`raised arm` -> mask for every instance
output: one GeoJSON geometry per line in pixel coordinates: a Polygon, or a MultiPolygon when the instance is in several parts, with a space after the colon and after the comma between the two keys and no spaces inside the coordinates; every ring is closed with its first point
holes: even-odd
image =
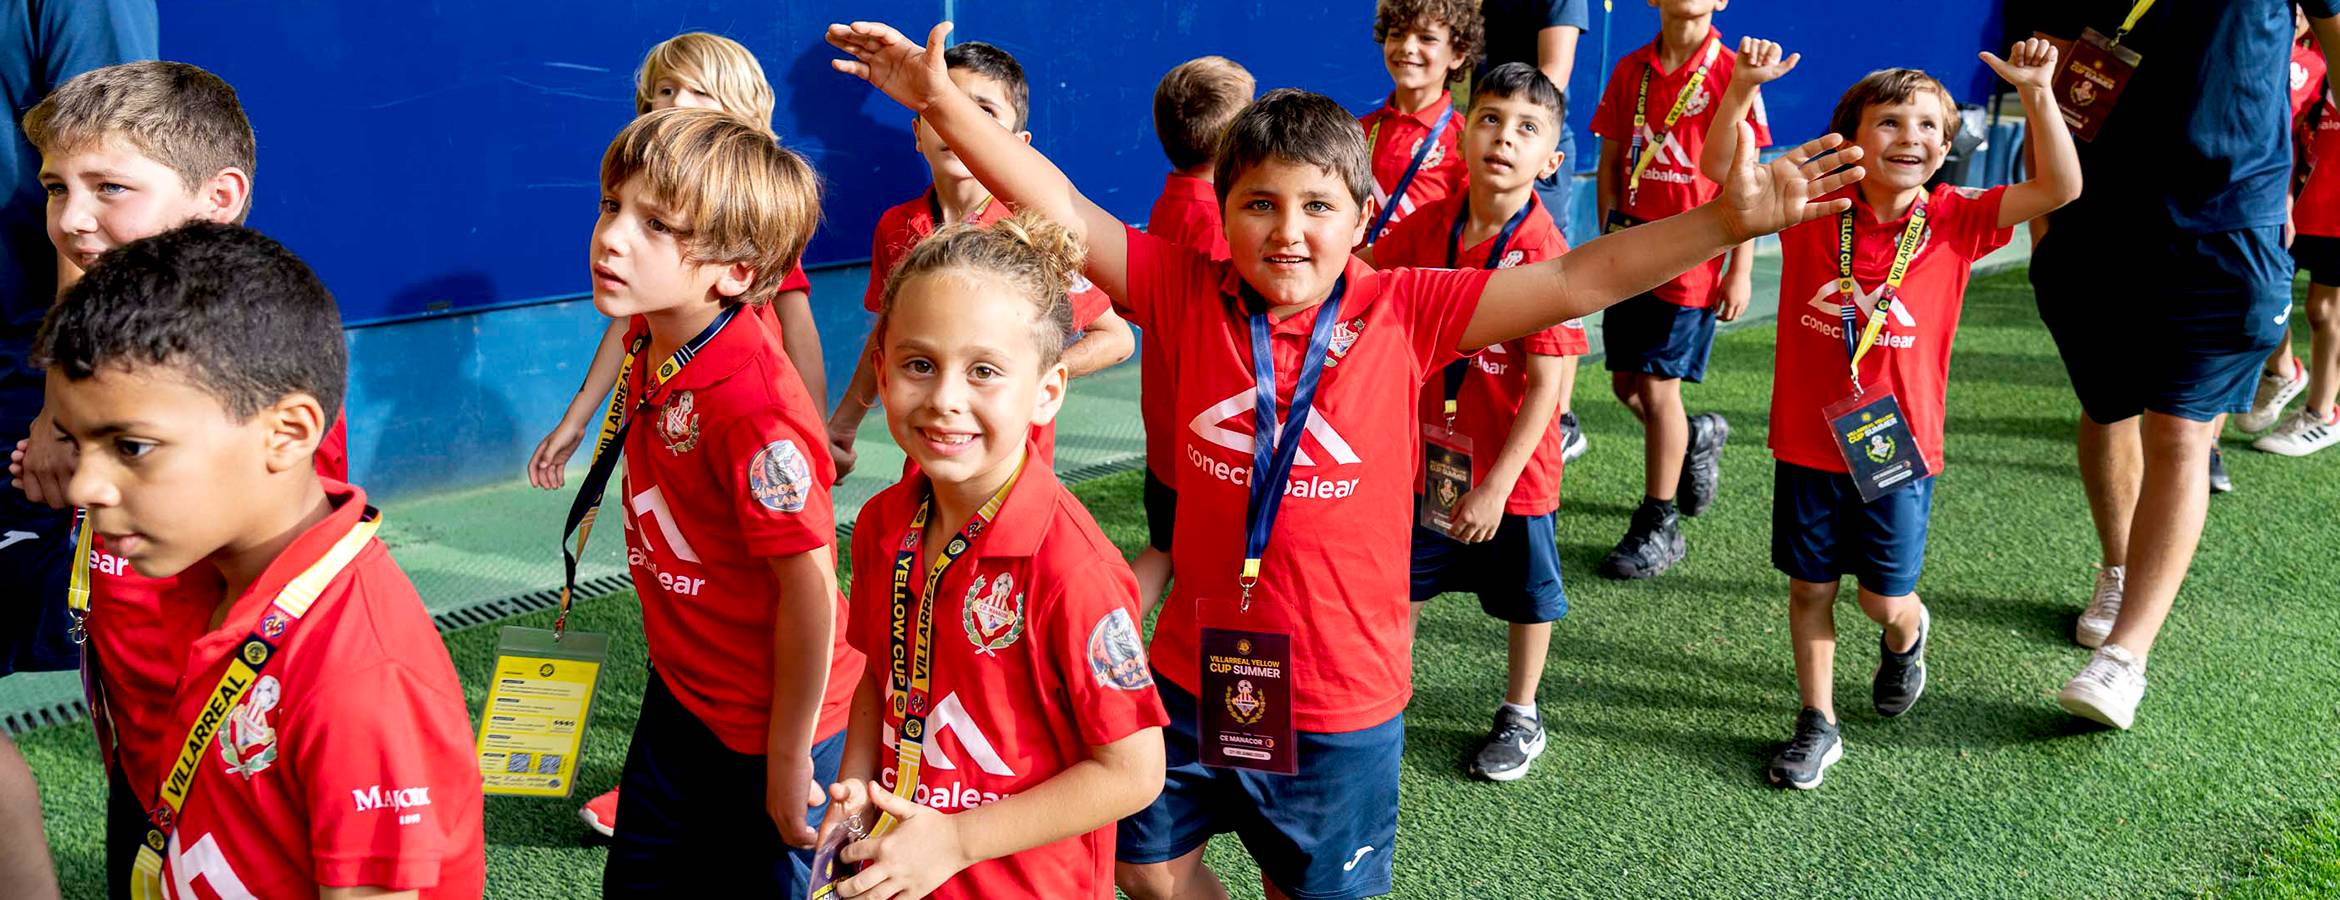
{"type": "Polygon", "coordinates": [[[1080,194],[1065,175],[1043,155],[993,121],[948,78],[940,44],[953,27],[946,21],[930,31],[927,48],[912,43],[896,29],[881,23],[859,22],[829,26],[827,41],[855,58],[831,63],[837,70],[865,79],[932,126],[983,185],[1012,208],[1035,210],[1080,236],[1087,248],[1086,276],[1111,296],[1126,296],[1126,248],[1122,222],[1080,194]]]}
{"type": "MultiPolygon", "coordinates": [[[[1759,87],[1788,74],[1800,61],[1800,54],[1785,54],[1778,43],[1749,36],[1742,38],[1731,83],[1723,95],[1712,122],[1718,124],[1744,121],[1751,112],[1759,87]]],[[[1700,172],[1710,180],[1720,183],[1724,180],[1734,159],[1739,136],[1735,128],[1716,128],[1711,130],[1699,161],[1700,172]]]]}
{"type": "Polygon", "coordinates": [[[1525,267],[1499,270],[1492,275],[1457,348],[1466,351],[1528,334],[1595,311],[1647,290],[1746,241],[1849,208],[1850,199],[1814,201],[1863,177],[1861,150],[1831,133],[1795,148],[1764,166],[1756,165],[1751,125],[1735,121],[1739,147],[1720,196],[1687,212],[1599,238],[1557,258],[1525,267]]]}
{"type": "Polygon", "coordinates": [[[2082,189],[2082,173],[2072,136],[2062,118],[2051,85],[2057,57],[2054,45],[2043,39],[2034,38],[2016,42],[2005,60],[1985,51],[1978,57],[2015,88],[2026,113],[2027,133],[2033,136],[2032,179],[2009,187],[2001,199],[1997,226],[2004,228],[2039,217],[2077,199],[2082,189]]]}

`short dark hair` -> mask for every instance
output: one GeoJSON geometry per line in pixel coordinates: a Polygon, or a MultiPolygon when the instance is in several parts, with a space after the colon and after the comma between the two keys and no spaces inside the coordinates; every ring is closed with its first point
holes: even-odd
{"type": "Polygon", "coordinates": [[[188,225],[109,250],[51,309],[36,340],[34,360],[74,381],[88,379],[105,367],[163,366],[178,369],[240,421],[296,392],[314,396],[330,418],[339,412],[345,390],[347,355],[336,301],[304,261],[272,239],[241,226],[206,222],[188,225]]]}
{"type": "Polygon", "coordinates": [[[1214,171],[1215,187],[1222,207],[1237,177],[1246,170],[1272,158],[1318,166],[1344,181],[1361,210],[1372,190],[1368,145],[1357,119],[1330,97],[1301,89],[1279,88],[1259,97],[1231,120],[1220,138],[1214,171]]]}
{"type": "Polygon", "coordinates": [[[1472,90],[1471,99],[1473,106],[1482,97],[1507,99],[1522,97],[1551,113],[1553,125],[1564,128],[1566,120],[1566,98],[1540,69],[1522,62],[1510,62],[1494,67],[1476,79],[1472,90]]]}
{"type": "Polygon", "coordinates": [[[944,52],[946,70],[965,70],[1002,83],[1008,90],[1010,103],[1014,110],[1014,129],[1020,131],[1028,125],[1030,109],[1030,90],[1023,68],[1013,55],[994,45],[977,40],[952,45],[944,52]]]}
{"type": "Polygon", "coordinates": [[[1222,56],[1204,56],[1178,65],[1161,79],[1154,96],[1153,111],[1156,134],[1174,168],[1185,169],[1212,161],[1219,137],[1230,120],[1250,101],[1257,86],[1252,75],[1240,65],[1222,56]]]}

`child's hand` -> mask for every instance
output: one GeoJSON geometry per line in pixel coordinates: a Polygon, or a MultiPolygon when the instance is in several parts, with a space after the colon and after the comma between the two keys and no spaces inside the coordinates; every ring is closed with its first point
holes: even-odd
{"type": "Polygon", "coordinates": [[[841,860],[866,864],[859,874],[838,884],[838,896],[847,898],[864,897],[880,900],[917,900],[975,862],[966,856],[955,818],[884,791],[868,792],[877,809],[896,818],[895,827],[886,834],[852,844],[838,854],[841,860]]]}
{"type": "Polygon", "coordinates": [[[2051,88],[2057,55],[2054,45],[2045,39],[2032,38],[2016,42],[2005,59],[1985,51],[1978,54],[1979,58],[2010,84],[2020,89],[2036,89],[2044,91],[2051,88]]]}
{"type": "Polygon", "coordinates": [[[1716,300],[1717,319],[1722,322],[1735,322],[1745,311],[1750,303],[1752,290],[1751,277],[1741,278],[1727,275],[1717,287],[1716,300]]]}
{"type": "Polygon", "coordinates": [[[540,441],[530,459],[527,472],[530,483],[539,489],[551,490],[563,487],[567,462],[579,447],[584,433],[584,428],[565,419],[540,441]]]}
{"type": "Polygon", "coordinates": [[[1505,504],[1511,491],[1509,486],[1487,483],[1468,491],[1458,500],[1453,518],[1448,530],[1449,536],[1461,543],[1480,543],[1492,538],[1501,523],[1505,504]]]}
{"type": "Polygon", "coordinates": [[[910,42],[907,37],[889,25],[871,22],[856,22],[849,25],[832,24],[825,35],[830,44],[852,55],[855,60],[832,60],[834,69],[862,78],[915,113],[923,112],[931,103],[956,88],[948,78],[941,48],[944,39],[954,26],[949,22],[938,23],[930,32],[925,48],[910,42]]]}
{"type": "Polygon", "coordinates": [[[767,813],[785,842],[793,847],[810,849],[815,845],[817,833],[805,820],[807,811],[821,804],[822,788],[812,776],[813,764],[810,755],[783,759],[775,756],[767,763],[766,800],[767,813]]]}
{"type": "Polygon", "coordinates": [[[55,509],[68,507],[67,488],[74,473],[76,460],[70,449],[57,437],[48,417],[44,414],[34,420],[27,439],[19,441],[11,456],[10,471],[15,485],[33,502],[55,509]]]}
{"type": "Polygon", "coordinates": [[[1751,37],[1742,37],[1738,51],[1738,61],[1733,77],[1734,88],[1743,81],[1751,87],[1769,83],[1789,73],[1800,62],[1800,54],[1783,54],[1783,50],[1777,42],[1751,37]]]}
{"type": "Polygon", "coordinates": [[[870,795],[874,792],[867,781],[848,778],[830,786],[828,790],[830,804],[823,817],[816,844],[827,840],[830,832],[841,827],[857,815],[862,817],[864,829],[874,826],[874,813],[870,808],[870,795]]]}
{"type": "MultiPolygon", "coordinates": [[[[832,419],[827,430],[827,436],[834,469],[836,483],[842,483],[853,468],[857,460],[855,440],[858,428],[841,428],[841,423],[837,419],[832,419]]],[[[852,402],[849,396],[846,402],[852,402]]]]}
{"type": "Polygon", "coordinates": [[[1714,201],[1731,244],[1742,243],[1810,220],[1840,213],[1851,206],[1851,199],[1817,200],[1863,178],[1865,170],[1856,165],[1864,153],[1858,145],[1845,145],[1842,137],[1830,133],[1788,151],[1766,165],[1758,165],[1752,126],[1742,121],[1733,124],[1739,131],[1732,164],[1720,196],[1714,201]]]}

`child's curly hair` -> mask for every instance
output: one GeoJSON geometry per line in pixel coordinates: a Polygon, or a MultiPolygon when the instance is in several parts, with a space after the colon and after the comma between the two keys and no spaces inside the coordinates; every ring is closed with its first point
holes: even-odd
{"type": "Polygon", "coordinates": [[[1483,56],[1485,46],[1482,15],[1477,0],[1381,0],[1377,5],[1373,34],[1376,44],[1386,43],[1395,32],[1431,24],[1439,24],[1448,27],[1456,61],[1455,73],[1476,66],[1483,56]]]}

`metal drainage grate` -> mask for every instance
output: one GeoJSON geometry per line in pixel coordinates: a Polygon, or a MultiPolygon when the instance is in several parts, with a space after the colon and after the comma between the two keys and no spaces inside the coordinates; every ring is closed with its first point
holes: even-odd
{"type": "Polygon", "coordinates": [[[72,699],[0,717],[0,730],[12,736],[22,734],[36,729],[87,721],[88,707],[83,699],[77,697],[72,699]]]}

